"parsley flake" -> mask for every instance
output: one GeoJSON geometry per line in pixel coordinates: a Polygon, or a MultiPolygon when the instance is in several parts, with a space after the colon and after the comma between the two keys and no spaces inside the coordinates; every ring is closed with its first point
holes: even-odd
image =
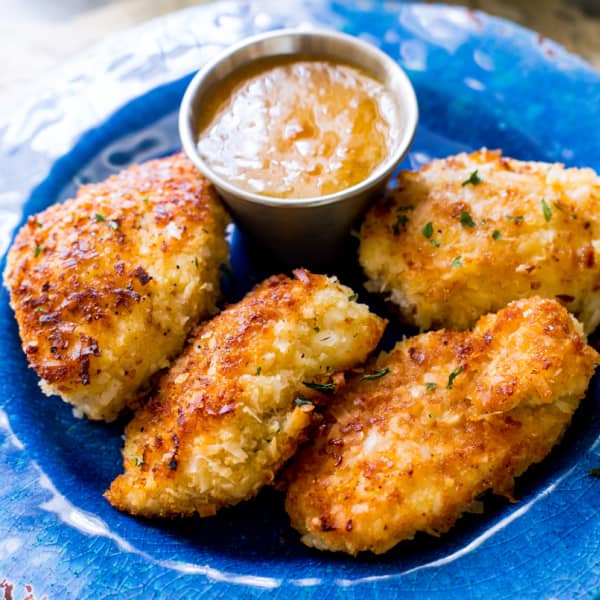
{"type": "Polygon", "coordinates": [[[259,367],[257,367],[255,375],[258,376],[261,374],[262,368],[260,365],[259,367]]]}
{"type": "Polygon", "coordinates": [[[451,390],[453,386],[454,381],[458,375],[462,373],[464,369],[462,365],[461,365],[450,373],[448,380],[448,382],[446,388],[447,390],[451,390]]]}
{"type": "Polygon", "coordinates": [[[541,201],[542,210],[544,218],[547,223],[551,221],[552,215],[552,210],[546,201],[545,198],[542,198],[541,201]]]}
{"type": "Polygon", "coordinates": [[[406,215],[402,214],[398,214],[397,217],[396,221],[392,227],[393,233],[395,236],[399,235],[400,229],[400,227],[405,227],[408,222],[409,218],[406,215]]]}
{"type": "Polygon", "coordinates": [[[311,389],[313,389],[319,392],[327,394],[331,394],[335,391],[336,385],[333,383],[323,383],[325,384],[310,382],[304,382],[302,384],[311,389]]]}
{"type": "Polygon", "coordinates": [[[43,245],[39,245],[35,247],[34,252],[34,257],[37,258],[44,249],[44,247],[43,245]]]}
{"type": "Polygon", "coordinates": [[[437,389],[437,383],[431,382],[427,382],[429,383],[425,383],[425,387],[426,391],[433,391],[437,389]]]}
{"type": "Polygon", "coordinates": [[[313,402],[303,397],[296,397],[294,403],[295,401],[296,406],[305,406],[307,405],[314,406],[313,402]]]}
{"type": "Polygon", "coordinates": [[[440,242],[434,239],[430,240],[431,245],[437,248],[439,248],[441,246],[440,242]]]}
{"type": "Polygon", "coordinates": [[[472,228],[476,225],[473,219],[468,211],[467,211],[462,210],[460,214],[460,222],[463,228],[472,228]]]}
{"type": "Polygon", "coordinates": [[[194,258],[194,263],[196,268],[199,268],[199,262],[197,257],[194,258]]]}
{"type": "Polygon", "coordinates": [[[436,419],[436,415],[432,413],[429,413],[428,416],[431,419],[436,419]]]}
{"type": "Polygon", "coordinates": [[[108,220],[108,225],[111,229],[116,230],[118,230],[119,226],[119,225],[118,221],[114,220],[110,220],[109,222],[108,220]]]}
{"type": "Polygon", "coordinates": [[[432,222],[428,222],[421,230],[422,235],[426,238],[431,238],[433,234],[433,226],[432,222]]]}
{"type": "Polygon", "coordinates": [[[362,376],[360,380],[361,381],[375,380],[380,378],[384,376],[390,372],[390,368],[384,368],[372,373],[367,373],[362,376]]]}
{"type": "Polygon", "coordinates": [[[452,268],[457,267],[463,267],[462,256],[456,256],[458,257],[454,258],[450,264],[451,269],[452,268]]]}
{"type": "Polygon", "coordinates": [[[511,215],[506,215],[506,219],[510,221],[514,221],[516,223],[522,222],[524,220],[524,216],[522,215],[513,216],[511,215]]]}
{"type": "Polygon", "coordinates": [[[501,233],[499,230],[495,229],[492,234],[492,238],[496,241],[498,241],[500,238],[501,240],[501,233]]]}
{"type": "Polygon", "coordinates": [[[470,174],[469,178],[465,180],[462,182],[462,186],[465,186],[469,184],[476,185],[483,183],[483,181],[478,175],[478,169],[476,169],[470,174]]]}
{"type": "Polygon", "coordinates": [[[36,219],[35,224],[38,228],[42,228],[43,226],[43,225],[39,220],[38,222],[36,219]]]}
{"type": "Polygon", "coordinates": [[[101,213],[96,213],[95,216],[95,221],[98,222],[104,222],[105,220],[105,219],[104,215],[100,214],[101,213]]]}
{"type": "Polygon", "coordinates": [[[351,294],[353,295],[348,296],[348,301],[353,302],[357,301],[358,299],[358,293],[351,294]]]}
{"type": "Polygon", "coordinates": [[[320,332],[320,327],[318,326],[316,326],[312,329],[316,332],[320,332]]]}
{"type": "Polygon", "coordinates": [[[132,458],[135,462],[135,465],[139,467],[144,465],[144,460],[141,458],[136,456],[132,458]]]}

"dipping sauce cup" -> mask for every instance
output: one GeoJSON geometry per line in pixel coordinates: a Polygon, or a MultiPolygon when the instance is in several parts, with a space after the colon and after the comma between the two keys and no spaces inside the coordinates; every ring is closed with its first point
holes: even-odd
{"type": "MultiPolygon", "coordinates": [[[[279,30],[249,38],[228,49],[198,72],[187,88],[179,112],[179,131],[184,150],[202,173],[214,184],[239,226],[280,261],[292,266],[326,265],[335,259],[350,229],[372,201],[382,194],[393,171],[407,154],[414,138],[418,119],[417,101],[412,85],[403,70],[393,59],[370,44],[348,35],[326,31],[279,30]],[[222,173],[198,147],[200,132],[213,102],[215,88],[254,61],[285,60],[331,61],[332,65],[350,65],[382,85],[393,113],[393,134],[384,157],[365,178],[343,189],[320,196],[303,197],[266,195],[238,185],[222,173]]],[[[240,147],[253,140],[239,139],[240,147]]],[[[278,99],[275,95],[270,101],[276,105],[278,99]]]]}

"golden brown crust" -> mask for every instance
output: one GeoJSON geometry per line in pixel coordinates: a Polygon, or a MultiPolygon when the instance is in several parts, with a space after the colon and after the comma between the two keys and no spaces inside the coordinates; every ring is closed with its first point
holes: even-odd
{"type": "Polygon", "coordinates": [[[208,516],[220,508],[253,496],[261,486],[272,481],[276,471],[294,452],[309,422],[312,405],[294,402],[296,398],[326,397],[305,386],[304,381],[334,380],[336,372],[353,367],[367,357],[379,341],[386,322],[369,312],[367,307],[350,300],[353,291],[326,277],[298,269],[295,280],[282,275],[271,277],[237,304],[230,307],[194,331],[185,350],[162,379],[157,393],[145,407],[138,411],[126,431],[126,443],[123,451],[125,472],[113,482],[107,496],[111,504],[122,510],[148,516],[171,516],[197,513],[208,516]]]}
{"type": "Polygon", "coordinates": [[[480,494],[489,489],[510,496],[514,481],[529,465],[543,459],[560,437],[584,393],[600,356],[584,342],[580,325],[555,301],[532,298],[514,302],[498,313],[481,318],[473,332],[436,331],[402,341],[388,354],[383,354],[367,368],[370,372],[390,371],[374,381],[355,379],[330,403],[324,424],[314,443],[302,451],[288,474],[290,482],[286,504],[293,526],[302,534],[304,543],[322,549],[344,551],[353,554],[368,550],[381,553],[420,530],[436,535],[447,531],[480,494]]]}
{"type": "Polygon", "coordinates": [[[398,188],[369,211],[361,230],[360,261],[369,279],[368,289],[386,294],[399,308],[404,320],[424,330],[442,326],[462,329],[472,326],[481,315],[498,310],[512,300],[535,295],[557,299],[582,321],[586,332],[592,331],[600,321],[600,218],[600,178],[590,169],[565,169],[562,165],[519,161],[501,156],[501,152],[484,150],[435,160],[417,172],[403,171],[398,178],[398,188]],[[467,184],[475,170],[478,175],[467,184]]]}
{"type": "Polygon", "coordinates": [[[52,206],[40,214],[32,216],[18,234],[10,251],[5,275],[24,348],[30,364],[51,390],[78,405],[78,395],[84,395],[80,408],[95,418],[114,418],[138,386],[180,348],[185,334],[199,317],[205,317],[213,310],[218,290],[218,266],[227,256],[224,229],[227,219],[212,186],[198,174],[190,161],[180,154],[132,167],[102,182],[81,188],[74,199],[52,206]],[[105,406],[93,406],[92,394],[102,395],[103,389],[112,385],[115,375],[124,389],[105,406]],[[141,346],[147,343],[154,334],[154,346],[164,345],[164,356],[144,356],[141,346]],[[177,310],[187,317],[187,324],[170,326],[159,313],[174,310],[173,320],[178,321],[177,310]],[[122,373],[113,369],[125,354],[134,357],[122,373]],[[194,278],[197,289],[193,295],[186,287],[194,278]],[[136,327],[140,335],[130,335],[136,327]]]}

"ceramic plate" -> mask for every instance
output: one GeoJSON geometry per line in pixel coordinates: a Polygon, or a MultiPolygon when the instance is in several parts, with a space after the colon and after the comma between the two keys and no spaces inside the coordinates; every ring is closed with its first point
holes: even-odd
{"type": "MultiPolygon", "coordinates": [[[[0,296],[0,597],[57,599],[247,597],[314,598],[417,597],[461,598],[592,597],[600,590],[600,480],[587,474],[591,467],[600,467],[598,437],[600,398],[598,387],[594,382],[564,440],[542,464],[531,469],[516,485],[517,504],[486,496],[484,515],[467,515],[440,540],[422,535],[383,556],[353,558],[320,553],[304,547],[289,526],[279,493],[266,489],[259,497],[212,518],[165,522],[136,519],[114,511],[101,495],[120,468],[122,423],[111,426],[75,419],[68,405],[42,396],[21,350],[5,289],[0,296]]],[[[192,72],[223,47],[245,36],[281,26],[329,27],[362,37],[385,50],[407,70],[418,94],[421,119],[415,143],[404,167],[418,167],[433,157],[488,145],[520,159],[558,161],[600,169],[600,74],[550,41],[510,23],[460,8],[416,4],[285,0],[210,4],[173,14],[112,38],[51,77],[46,92],[27,103],[1,127],[0,218],[2,253],[15,228],[30,214],[72,195],[78,183],[100,180],[129,164],[177,150],[176,109],[192,72]]],[[[275,267],[252,260],[252,249],[234,232],[232,257],[236,284],[228,293],[239,296],[252,281],[275,267]]],[[[357,269],[340,273],[343,279],[361,280],[357,269]]]]}

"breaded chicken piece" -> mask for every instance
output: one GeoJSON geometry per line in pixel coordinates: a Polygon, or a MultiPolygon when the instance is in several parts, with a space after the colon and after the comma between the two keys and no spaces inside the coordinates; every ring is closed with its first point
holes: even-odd
{"type": "Polygon", "coordinates": [[[82,187],[74,198],[31,217],[18,234],[8,255],[5,279],[28,361],[41,379],[40,385],[47,395],[56,394],[92,419],[113,420],[157,371],[165,367],[182,348],[189,330],[201,319],[213,314],[219,291],[219,267],[228,257],[228,247],[223,234],[228,218],[211,185],[182,154],[132,167],[100,183],[82,187]]]}
{"type": "Polygon", "coordinates": [[[461,154],[432,162],[419,171],[399,173],[398,188],[368,211],[361,232],[360,261],[369,280],[367,289],[385,294],[396,304],[403,319],[423,330],[442,326],[463,329],[472,326],[481,315],[500,309],[512,300],[535,295],[557,299],[581,320],[588,334],[600,323],[600,178],[590,169],[565,169],[562,165],[519,161],[502,157],[500,152],[483,150],[469,154],[461,154]]]}
{"type": "Polygon", "coordinates": [[[465,510],[487,489],[510,497],[515,477],[544,458],[563,433],[587,387],[599,355],[585,343],[581,326],[554,300],[531,298],[514,302],[500,312],[482,317],[471,332],[436,331],[399,342],[389,354],[383,354],[367,368],[366,375],[353,381],[331,401],[323,425],[313,445],[302,451],[288,474],[290,481],[286,505],[293,526],[302,534],[302,542],[316,548],[353,554],[363,551],[383,553],[402,540],[411,539],[418,530],[437,535],[448,530],[465,510]]]}
{"type": "Polygon", "coordinates": [[[123,511],[147,516],[212,515],[220,508],[253,497],[262,486],[271,482],[277,470],[294,453],[311,419],[312,399],[316,395],[325,400],[343,376],[341,372],[363,362],[376,346],[383,332],[385,321],[370,312],[367,306],[355,302],[352,290],[327,277],[297,270],[294,279],[278,276],[270,278],[243,299],[197,329],[193,334],[186,349],[162,379],[157,393],[145,407],[138,411],[126,430],[126,440],[123,452],[125,473],[114,481],[106,495],[111,504],[123,511]]]}

